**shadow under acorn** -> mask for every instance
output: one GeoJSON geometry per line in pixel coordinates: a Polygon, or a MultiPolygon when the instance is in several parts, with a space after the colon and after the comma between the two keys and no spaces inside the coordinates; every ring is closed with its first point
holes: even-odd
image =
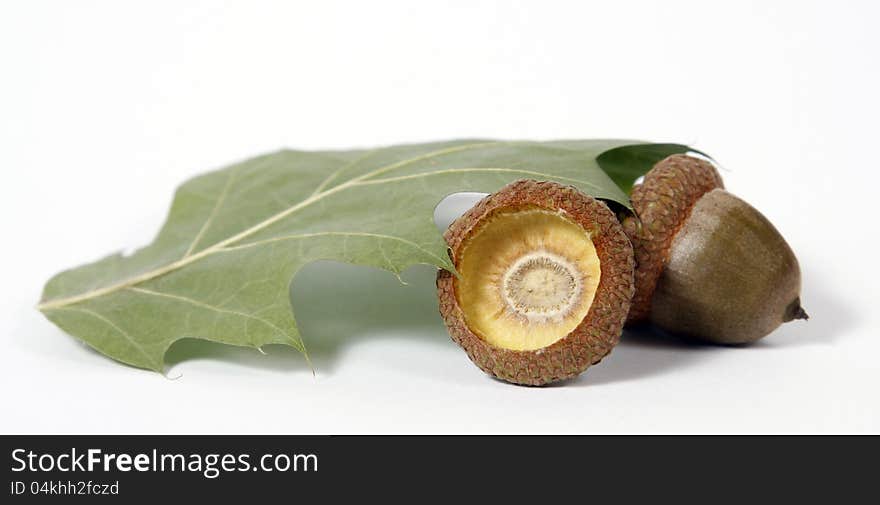
{"type": "Polygon", "coordinates": [[[818,272],[805,272],[802,293],[802,302],[811,319],[804,321],[793,321],[782,325],[765,338],[751,344],[733,345],[719,345],[667,333],[648,324],[625,328],[620,342],[606,359],[577,378],[562,382],[562,385],[594,386],[606,383],[622,382],[679,370],[688,366],[722,356],[725,350],[755,351],[812,345],[829,345],[857,323],[857,319],[847,307],[847,302],[834,294],[818,272]]]}

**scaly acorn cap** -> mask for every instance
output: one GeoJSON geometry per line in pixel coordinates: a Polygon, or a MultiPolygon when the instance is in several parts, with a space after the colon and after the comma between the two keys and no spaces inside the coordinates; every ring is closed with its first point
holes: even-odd
{"type": "Polygon", "coordinates": [[[628,319],[629,324],[647,319],[651,311],[651,301],[659,279],[669,259],[669,252],[673,239],[690,215],[693,207],[702,196],[713,189],[724,187],[720,174],[712,164],[701,159],[677,153],[661,160],[646,175],[642,183],[632,187],[631,200],[638,218],[630,217],[624,219],[623,226],[633,245],[637,268],[635,274],[635,291],[628,319]]]}
{"type": "MultiPolygon", "coordinates": [[[[593,265],[600,273],[591,288],[595,290],[591,301],[582,307],[586,312],[582,319],[574,321],[574,328],[548,345],[537,348],[513,349],[490,343],[489,338],[480,336],[476,324],[471,329],[466,313],[474,314],[460,303],[459,284],[466,282],[463,273],[460,279],[447,270],[440,270],[437,277],[440,311],[452,339],[461,346],[480,369],[501,380],[522,385],[542,385],[574,377],[606,356],[619,341],[634,289],[634,262],[632,246],[615,215],[604,203],[582,193],[575,188],[551,182],[521,180],[510,184],[481,201],[450,225],[444,236],[449,247],[450,258],[461,274],[464,253],[488,225],[514,213],[514,217],[536,212],[564,222],[567,230],[595,250],[593,265]]],[[[479,310],[476,314],[500,319],[499,327],[528,335],[532,329],[539,332],[538,324],[516,312],[518,307],[509,304],[494,315],[479,310]],[[521,327],[516,327],[518,318],[522,318],[521,327]]],[[[525,284],[519,294],[529,297],[560,284],[554,284],[554,270],[545,270],[525,284]]],[[[505,280],[510,279],[515,266],[544,254],[551,259],[555,256],[539,246],[521,250],[521,258],[506,264],[505,280]]],[[[500,233],[486,253],[491,268],[492,251],[500,251],[513,240],[500,233]]],[[[479,287],[486,295],[510,301],[498,286],[479,287]]],[[[477,269],[473,275],[478,277],[484,270],[477,269]]],[[[558,293],[544,299],[555,300],[558,293]]],[[[576,319],[581,312],[571,312],[576,319]]],[[[537,236],[543,236],[539,226],[537,236]]],[[[559,259],[564,267],[567,260],[559,259]]],[[[533,240],[539,243],[547,238],[533,240]]]]}

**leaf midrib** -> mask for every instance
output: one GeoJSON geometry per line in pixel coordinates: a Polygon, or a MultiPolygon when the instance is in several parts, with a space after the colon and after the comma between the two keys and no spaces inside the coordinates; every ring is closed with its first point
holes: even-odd
{"type": "MultiPolygon", "coordinates": [[[[358,185],[377,175],[434,157],[470,149],[501,144],[505,142],[482,142],[437,150],[414,157],[389,164],[318,193],[314,193],[302,201],[240,232],[198,252],[187,255],[173,262],[122,281],[75,295],[42,302],[36,308],[42,311],[56,309],[113,293],[119,290],[131,287],[174,271],[208,256],[227,250],[227,247],[252,235],[312,204],[334,194],[358,185]]],[[[403,176],[407,178],[436,175],[444,173],[466,171],[498,171],[513,172],[555,179],[567,179],[549,174],[526,170],[495,167],[464,167],[466,168],[447,169],[403,176]]],[[[392,182],[400,178],[387,178],[368,182],[370,183],[392,182]]],[[[585,181],[570,179],[575,182],[591,185],[585,181]]]]}

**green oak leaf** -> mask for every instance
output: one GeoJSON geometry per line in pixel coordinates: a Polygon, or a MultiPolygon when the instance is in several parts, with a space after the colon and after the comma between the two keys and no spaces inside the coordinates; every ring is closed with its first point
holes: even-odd
{"type": "Polygon", "coordinates": [[[401,145],[369,150],[307,152],[286,150],[255,158],[190,179],[177,190],[169,216],[153,243],[128,256],[117,254],[58,274],[46,284],[38,309],[60,328],[111,358],[138,367],[162,372],[166,350],[178,339],[191,338],[258,348],[266,344],[287,344],[306,352],[290,306],[289,285],[300,267],[317,260],[334,260],[384,269],[398,274],[413,264],[425,263],[452,270],[443,240],[432,220],[434,206],[447,195],[461,191],[493,192],[515,179],[532,178],[570,184],[595,197],[629,205],[626,193],[601,168],[596,158],[610,149],[642,143],[623,140],[597,140],[542,142],[458,140],[414,145],[401,145]]]}
{"type": "Polygon", "coordinates": [[[690,152],[694,152],[709,158],[706,154],[686,145],[676,144],[645,143],[639,144],[626,145],[610,149],[600,154],[597,158],[597,162],[606,173],[625,193],[629,194],[635,181],[640,177],[645,175],[656,163],[670,155],[690,152]]]}

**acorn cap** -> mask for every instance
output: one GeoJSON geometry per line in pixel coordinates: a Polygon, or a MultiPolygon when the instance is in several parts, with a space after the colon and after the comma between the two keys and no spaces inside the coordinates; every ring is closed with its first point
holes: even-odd
{"type": "Polygon", "coordinates": [[[623,223],[624,229],[632,241],[637,268],[635,274],[635,291],[628,319],[630,323],[645,320],[651,312],[651,301],[659,279],[669,259],[669,252],[673,239],[690,215],[695,203],[706,193],[717,188],[724,188],[721,176],[713,165],[705,160],[677,153],[661,160],[646,175],[643,182],[633,187],[631,200],[638,218],[626,218],[623,223]]]}
{"type": "Polygon", "coordinates": [[[555,183],[521,180],[510,184],[485,198],[449,226],[444,236],[449,246],[449,255],[456,268],[460,269],[463,253],[469,241],[485,223],[502,213],[542,209],[576,224],[584,233],[585,241],[594,245],[600,271],[594,295],[583,317],[572,330],[547,346],[534,349],[516,350],[493,344],[470,327],[457,292],[459,281],[450,271],[440,270],[437,278],[440,312],[453,340],[461,346],[476,365],[491,376],[513,383],[524,385],[542,385],[576,376],[608,354],[620,338],[634,288],[634,262],[631,244],[614,214],[604,203],[580,192],[576,188],[555,183]]]}

